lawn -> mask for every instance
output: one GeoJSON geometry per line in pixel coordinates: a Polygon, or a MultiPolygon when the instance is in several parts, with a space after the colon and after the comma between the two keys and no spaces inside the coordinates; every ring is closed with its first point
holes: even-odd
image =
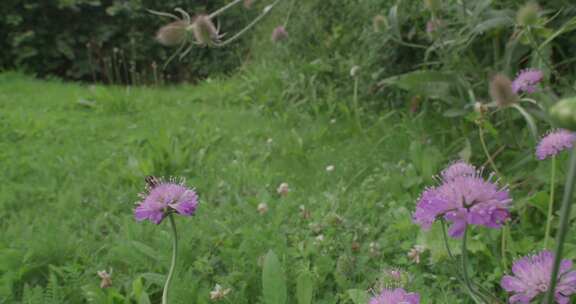
{"type": "MultiPolygon", "coordinates": [[[[301,297],[303,286],[310,286],[314,303],[350,303],[356,291],[371,289],[386,269],[400,268],[414,272],[429,272],[430,262],[417,263],[406,254],[417,244],[426,245],[410,218],[420,191],[449,159],[441,156],[455,154],[462,146],[446,143],[446,129],[419,116],[390,111],[359,127],[353,117],[304,114],[287,106],[283,112],[273,112],[245,101],[251,98],[239,77],[207,81],[196,86],[180,86],[157,88],[92,86],[37,80],[14,73],[0,74],[0,156],[2,163],[0,195],[0,303],[158,303],[170,259],[171,239],[169,224],[137,223],[132,214],[147,175],[185,177],[187,185],[196,188],[201,202],[194,218],[176,218],[182,247],[170,303],[207,303],[216,284],[230,289],[224,303],[263,303],[262,258],[271,250],[279,259],[277,281],[286,281],[291,303],[296,303],[293,293],[301,297]],[[112,288],[100,289],[99,270],[112,270],[112,288]],[[276,192],[280,183],[287,183],[290,191],[284,196],[276,192]],[[257,209],[262,202],[268,206],[267,212],[257,209]]],[[[443,303],[462,301],[458,285],[450,281],[448,271],[438,267],[436,273],[410,277],[410,286],[418,286],[422,298],[435,297],[443,303]]],[[[445,257],[437,251],[436,261],[445,257]]],[[[429,259],[426,250],[420,260],[429,259]]]]}

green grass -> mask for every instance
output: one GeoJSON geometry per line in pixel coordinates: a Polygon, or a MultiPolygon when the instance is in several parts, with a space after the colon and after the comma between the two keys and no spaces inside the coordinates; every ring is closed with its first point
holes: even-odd
{"type": "MultiPolygon", "coordinates": [[[[129,303],[128,297],[135,303],[158,303],[163,279],[169,265],[171,241],[168,224],[136,223],[131,214],[147,175],[182,176],[199,192],[201,204],[195,218],[176,218],[181,237],[180,260],[172,294],[173,303],[209,303],[209,293],[216,283],[232,290],[224,303],[262,303],[262,258],[270,249],[276,253],[287,276],[290,303],[295,303],[299,277],[313,277],[314,303],[350,303],[349,289],[370,289],[385,268],[400,267],[415,273],[431,273],[429,263],[413,264],[405,254],[417,243],[418,227],[411,223],[410,215],[420,190],[446,160],[441,152],[454,153],[459,147],[446,144],[443,130],[430,121],[391,112],[376,119],[359,131],[352,118],[304,114],[287,105],[284,111],[272,113],[245,101],[261,94],[245,93],[245,82],[239,78],[209,81],[197,86],[182,86],[158,89],[88,86],[36,80],[13,73],[0,74],[0,160],[3,165],[0,174],[0,303],[129,303]],[[96,271],[113,268],[113,288],[101,291],[96,271]],[[282,181],[291,185],[288,197],[279,197],[275,189],[282,181]],[[256,209],[260,202],[268,203],[269,212],[261,216],[256,209]],[[302,217],[301,206],[310,212],[310,218],[302,217]],[[369,248],[372,242],[378,245],[375,253],[369,248]],[[334,172],[324,170],[329,165],[335,165],[334,172]]],[[[446,270],[435,267],[434,274],[413,276],[407,289],[416,286],[424,299],[435,297],[457,304],[458,285],[448,279],[446,270]]]]}

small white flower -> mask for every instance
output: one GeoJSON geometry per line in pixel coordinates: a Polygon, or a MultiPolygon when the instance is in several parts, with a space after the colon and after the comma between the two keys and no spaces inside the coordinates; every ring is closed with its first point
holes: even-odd
{"type": "Polygon", "coordinates": [[[268,211],[268,205],[265,203],[260,203],[257,207],[257,211],[262,215],[267,213],[268,211]]]}
{"type": "Polygon", "coordinates": [[[272,144],[273,143],[273,139],[272,138],[268,138],[266,142],[268,143],[266,144],[272,144]]]}
{"type": "Polygon", "coordinates": [[[316,238],[315,238],[317,242],[323,242],[324,240],[324,238],[323,234],[318,235],[316,238]]]}
{"type": "Polygon", "coordinates": [[[360,69],[360,67],[356,65],[355,65],[351,68],[350,72],[350,76],[354,78],[357,77],[358,73],[360,69]]]}
{"type": "Polygon", "coordinates": [[[330,165],[326,167],[326,171],[329,172],[330,172],[334,171],[335,167],[334,165],[330,165]]]}
{"type": "Polygon", "coordinates": [[[230,288],[224,289],[223,289],[221,285],[217,284],[216,283],[214,290],[212,291],[210,291],[210,299],[213,300],[219,300],[225,298],[231,290],[230,288]]]}
{"type": "Polygon", "coordinates": [[[425,250],[424,246],[416,245],[408,252],[408,256],[414,263],[419,264],[420,262],[420,254],[424,252],[425,250]]]}
{"type": "Polygon", "coordinates": [[[279,185],[277,189],[277,193],[282,196],[287,196],[287,195],[289,192],[290,191],[289,186],[288,184],[284,182],[279,185]]]}
{"type": "Polygon", "coordinates": [[[105,271],[107,270],[103,270],[101,271],[97,271],[97,275],[101,278],[100,288],[104,289],[112,286],[112,282],[111,278],[112,274],[112,270],[110,270],[110,272],[105,271]]]}
{"type": "Polygon", "coordinates": [[[334,124],[338,121],[334,118],[330,120],[331,125],[332,124],[334,124]]]}

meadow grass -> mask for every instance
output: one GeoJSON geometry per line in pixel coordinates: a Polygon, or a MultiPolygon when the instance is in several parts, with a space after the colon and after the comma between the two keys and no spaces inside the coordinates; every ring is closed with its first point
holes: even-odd
{"type": "MultiPolygon", "coordinates": [[[[427,263],[415,264],[406,255],[415,243],[419,228],[411,223],[410,216],[419,192],[446,160],[440,155],[450,155],[458,148],[444,144],[442,128],[420,117],[390,112],[375,119],[360,131],[352,117],[331,117],[327,115],[309,115],[287,105],[282,112],[270,112],[245,101],[251,98],[240,77],[224,80],[211,80],[198,85],[157,88],[92,86],[37,80],[14,73],[0,74],[0,155],[2,162],[0,197],[0,303],[129,303],[157,303],[170,257],[171,239],[168,224],[135,223],[132,211],[144,184],[145,175],[186,177],[188,185],[196,187],[201,203],[195,218],[177,218],[181,238],[180,259],[172,294],[173,303],[209,303],[209,293],[216,283],[232,290],[224,303],[262,303],[262,258],[270,249],[278,255],[287,277],[290,303],[297,303],[293,295],[302,272],[312,277],[314,303],[350,303],[349,290],[370,288],[386,267],[399,267],[417,272],[427,270],[427,263]],[[101,290],[96,271],[113,269],[113,288],[101,290]],[[283,182],[289,183],[290,192],[285,198],[277,194],[276,187],[283,182]],[[257,205],[264,202],[270,208],[263,216],[257,212],[257,205]],[[325,170],[332,164],[334,171],[325,170]]],[[[412,281],[424,298],[454,299],[449,280],[438,282],[442,269],[434,275],[415,276],[412,281]]]]}

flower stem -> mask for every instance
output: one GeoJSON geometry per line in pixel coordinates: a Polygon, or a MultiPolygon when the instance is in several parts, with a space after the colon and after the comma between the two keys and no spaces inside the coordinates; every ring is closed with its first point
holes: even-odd
{"type": "Polygon", "coordinates": [[[508,223],[506,222],[503,226],[501,232],[501,256],[503,269],[507,269],[507,258],[506,254],[507,248],[507,241],[508,227],[508,223]]]}
{"type": "Polygon", "coordinates": [[[502,176],[498,170],[489,152],[484,138],[484,134],[482,126],[480,124],[478,125],[479,129],[479,135],[481,144],[484,152],[491,167],[494,172],[498,177],[502,177],[502,176]]]}
{"type": "Polygon", "coordinates": [[[212,19],[217,16],[221,14],[230,8],[241,2],[243,0],[236,0],[228,4],[214,12],[209,15],[209,18],[212,19]]]}
{"type": "Polygon", "coordinates": [[[357,125],[360,130],[362,129],[361,125],[360,116],[360,111],[358,101],[358,87],[359,83],[358,76],[354,76],[354,83],[353,102],[354,112],[355,118],[357,125]]]}
{"type": "Polygon", "coordinates": [[[551,170],[550,185],[550,196],[547,216],[547,220],[545,233],[544,248],[547,249],[549,244],[551,225],[553,217],[554,202],[555,188],[556,163],[556,158],[554,155],[552,158],[551,170]]]}
{"type": "Polygon", "coordinates": [[[572,203],[573,203],[573,192],[576,179],[576,147],[573,147],[572,153],[570,161],[568,174],[565,186],[563,199],[560,214],[560,225],[557,234],[556,243],[555,258],[550,279],[548,291],[544,303],[550,304],[553,303],[554,299],[556,283],[562,256],[562,252],[565,240],[569,227],[572,203]]]}
{"type": "Polygon", "coordinates": [[[178,245],[178,238],[176,226],[175,221],[171,213],[168,217],[170,222],[173,234],[173,249],[171,263],[170,267],[164,287],[162,297],[162,304],[168,304],[168,299],[167,301],[168,296],[169,288],[173,277],[177,259],[178,245]]]}
{"type": "Polygon", "coordinates": [[[462,270],[463,280],[468,291],[470,295],[476,303],[482,303],[482,301],[479,301],[477,297],[479,297],[486,303],[487,303],[482,296],[477,295],[474,291],[471,281],[469,277],[467,263],[468,265],[467,244],[467,238],[468,226],[466,225],[463,236],[462,240],[461,265],[462,270]]]}

